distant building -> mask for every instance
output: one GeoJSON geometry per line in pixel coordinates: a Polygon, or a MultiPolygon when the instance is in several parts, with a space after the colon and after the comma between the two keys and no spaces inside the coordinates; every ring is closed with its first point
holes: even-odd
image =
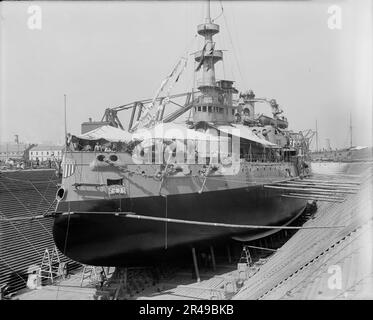
{"type": "Polygon", "coordinates": [[[39,145],[35,146],[29,150],[29,159],[33,161],[40,160],[38,161],[43,161],[52,160],[53,155],[56,160],[62,160],[62,152],[64,147],[62,146],[48,145],[39,145]]]}
{"type": "Polygon", "coordinates": [[[4,144],[0,144],[0,161],[6,161],[11,159],[26,160],[28,156],[28,152],[32,145],[25,144],[19,143],[20,144],[14,143],[2,143],[4,144]]]}
{"type": "Polygon", "coordinates": [[[106,121],[92,121],[92,120],[90,117],[88,122],[83,122],[81,125],[81,134],[83,134],[87,132],[91,131],[97,128],[108,125],[112,125],[112,122],[106,121]]]}

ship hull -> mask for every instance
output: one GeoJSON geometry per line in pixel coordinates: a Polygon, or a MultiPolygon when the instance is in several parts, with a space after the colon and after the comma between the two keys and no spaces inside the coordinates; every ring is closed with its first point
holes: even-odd
{"type": "Polygon", "coordinates": [[[54,239],[57,246],[62,253],[74,260],[85,264],[103,266],[131,266],[154,265],[191,247],[201,244],[212,244],[229,239],[235,236],[243,237],[248,240],[262,237],[277,230],[231,228],[150,220],[128,218],[122,215],[113,215],[115,211],[129,211],[141,215],[165,218],[243,225],[285,225],[301,212],[307,203],[303,200],[280,197],[281,193],[275,190],[265,189],[261,186],[254,187],[197,193],[162,196],[153,196],[134,198],[78,201],[66,202],[62,208],[74,214],[56,214],[53,231],[54,239]]]}

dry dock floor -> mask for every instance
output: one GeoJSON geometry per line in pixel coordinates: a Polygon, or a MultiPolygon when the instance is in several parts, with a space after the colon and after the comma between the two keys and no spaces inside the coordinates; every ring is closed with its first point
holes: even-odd
{"type": "Polygon", "coordinates": [[[67,279],[58,281],[56,284],[43,286],[39,289],[30,290],[26,289],[22,292],[16,296],[16,299],[23,300],[93,300],[93,296],[96,291],[96,289],[94,285],[86,280],[83,283],[82,288],[80,285],[82,276],[81,272],[75,272],[67,279]]]}

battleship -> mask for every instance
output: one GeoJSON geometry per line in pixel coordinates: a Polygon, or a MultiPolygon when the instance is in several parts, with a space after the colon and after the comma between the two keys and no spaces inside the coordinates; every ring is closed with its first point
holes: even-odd
{"type": "Polygon", "coordinates": [[[170,89],[183,73],[188,59],[182,58],[165,80],[153,98],[106,109],[102,121],[83,123],[81,134],[68,134],[62,166],[62,183],[56,194],[57,204],[54,215],[53,237],[58,249],[69,258],[84,264],[102,266],[132,266],[157,263],[166,257],[202,243],[215,243],[232,239],[247,241],[261,238],[277,231],[297,218],[306,206],[307,200],[303,198],[281,197],[283,190],[264,188],[271,183],[301,178],[310,174],[307,156],[309,146],[305,134],[288,130],[289,123],[275,99],[258,98],[252,90],[239,90],[234,87],[234,80],[216,80],[215,65],[223,60],[223,51],[215,48],[214,35],[220,32],[220,27],[210,18],[210,2],[207,0],[205,21],[197,27],[197,34],[205,39],[203,47],[194,53],[195,73],[198,77],[196,88],[184,93],[170,95],[170,89]],[[128,129],[124,128],[117,114],[121,110],[131,110],[128,129]],[[273,116],[268,116],[258,111],[258,105],[270,107],[273,116]],[[167,112],[167,106],[172,104],[178,106],[177,111],[167,112]],[[180,123],[175,121],[189,112],[190,117],[180,123]],[[176,103],[175,98],[185,98],[184,104],[176,103]]]}

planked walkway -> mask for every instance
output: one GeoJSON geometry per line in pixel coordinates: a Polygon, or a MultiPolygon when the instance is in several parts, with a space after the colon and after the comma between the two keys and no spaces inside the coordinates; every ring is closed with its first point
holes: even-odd
{"type": "Polygon", "coordinates": [[[69,278],[64,280],[60,280],[58,284],[42,286],[41,289],[35,289],[33,290],[25,289],[20,293],[16,297],[16,299],[23,300],[93,300],[93,296],[96,291],[96,289],[93,283],[87,280],[84,281],[82,287],[80,287],[82,276],[82,270],[75,270],[74,274],[71,274],[69,278]]]}
{"type": "Polygon", "coordinates": [[[141,300],[154,300],[152,299],[161,300],[210,300],[212,299],[223,300],[225,296],[224,293],[224,285],[226,280],[230,280],[233,278],[238,278],[238,271],[233,269],[236,267],[232,265],[231,271],[223,270],[219,270],[219,266],[216,274],[201,275],[203,277],[199,283],[198,283],[191,279],[189,282],[185,281],[185,275],[177,276],[177,275],[166,282],[161,283],[162,291],[158,293],[152,292],[144,292],[136,299],[141,300]],[[203,278],[207,278],[204,281],[203,278]]]}

